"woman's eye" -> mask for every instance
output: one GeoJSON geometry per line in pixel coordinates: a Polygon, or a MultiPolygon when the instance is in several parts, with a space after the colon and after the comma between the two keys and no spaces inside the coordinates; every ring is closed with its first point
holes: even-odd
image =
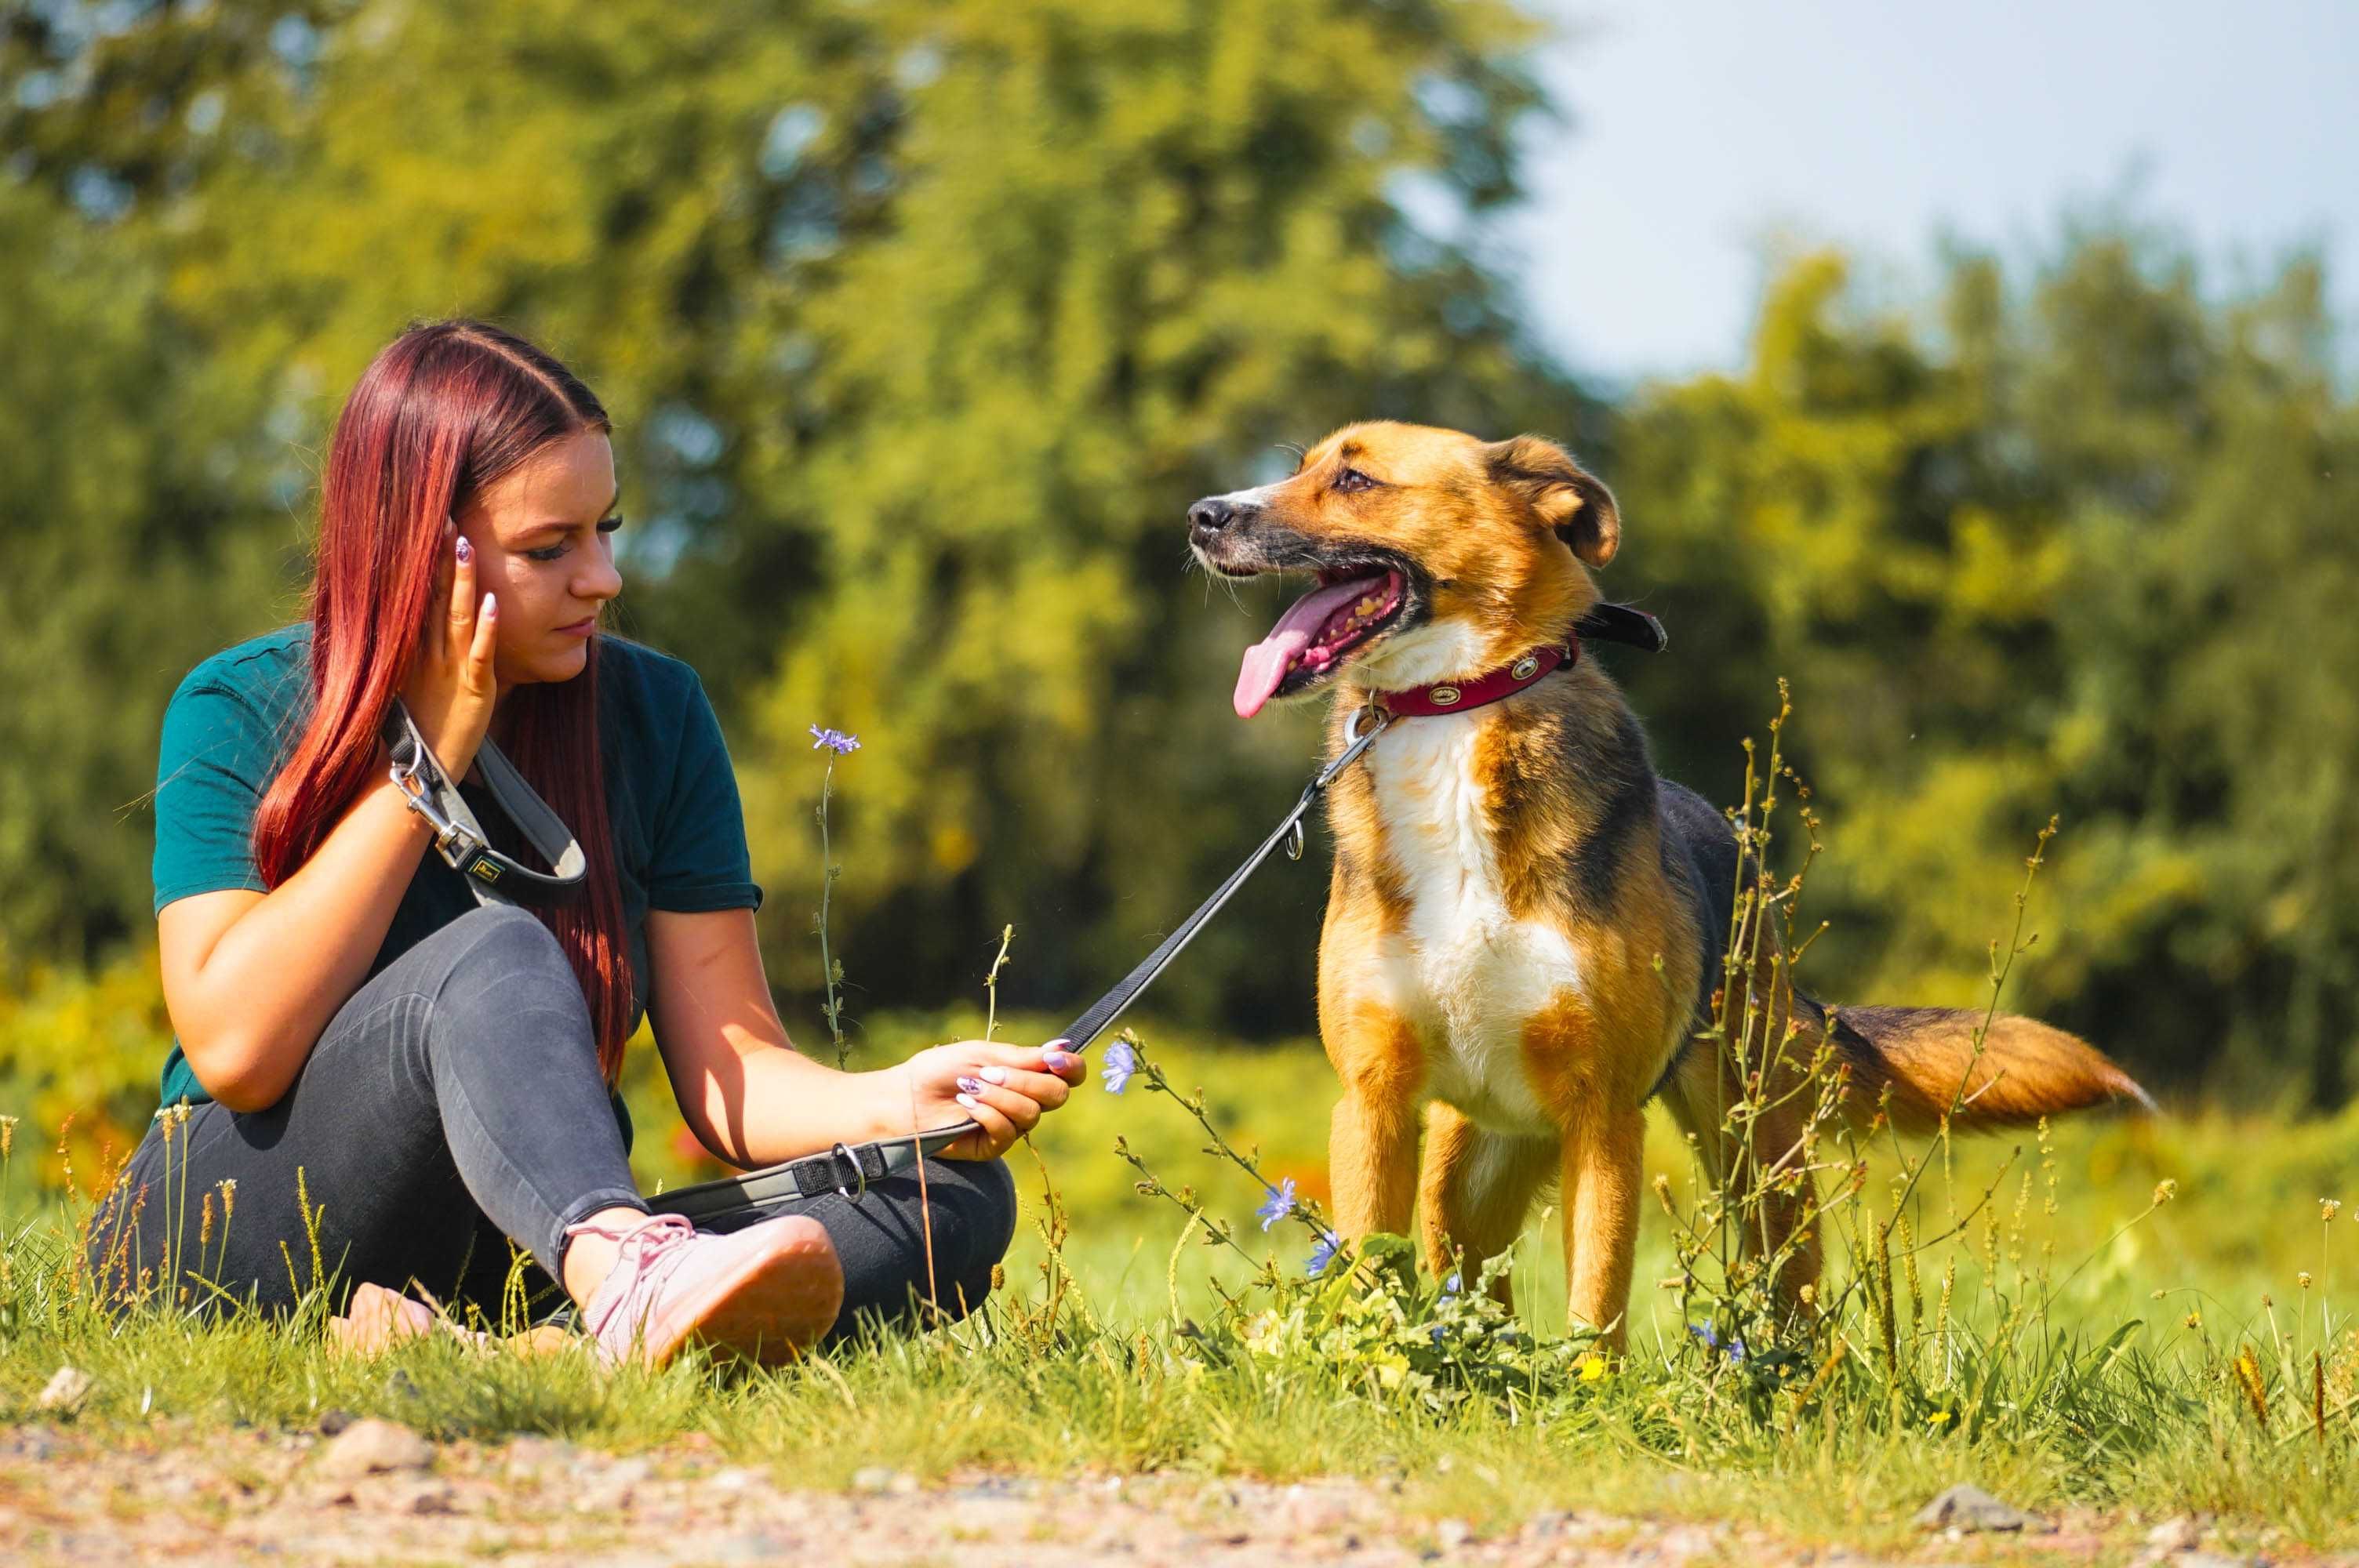
{"type": "Polygon", "coordinates": [[[1373,487],[1379,481],[1355,469],[1346,468],[1342,470],[1333,482],[1332,488],[1339,492],[1347,492],[1359,491],[1373,487]]]}
{"type": "MultiPolygon", "coordinates": [[[[560,558],[569,546],[561,540],[557,544],[523,552],[527,558],[541,562],[551,562],[560,558]]],[[[622,527],[624,520],[619,514],[602,520],[596,526],[600,533],[610,534],[622,527]]]]}

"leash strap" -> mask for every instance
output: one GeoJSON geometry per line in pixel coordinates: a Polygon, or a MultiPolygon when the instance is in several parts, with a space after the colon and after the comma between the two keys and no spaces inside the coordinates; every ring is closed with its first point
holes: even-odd
{"type": "Polygon", "coordinates": [[[389,775],[410,806],[434,828],[436,853],[462,876],[478,903],[554,904],[577,897],[584,886],[587,858],[577,838],[487,736],[480,746],[476,760],[495,799],[554,870],[554,874],[538,872],[493,848],[478,819],[423,739],[405,704],[396,697],[380,733],[392,757],[389,775]]]}
{"type": "Polygon", "coordinates": [[[908,1169],[976,1130],[978,1124],[969,1121],[903,1138],[878,1141],[854,1146],[836,1143],[828,1152],[741,1175],[698,1184],[658,1195],[648,1200],[651,1212],[678,1214],[698,1223],[734,1213],[835,1193],[857,1198],[870,1184],[908,1169]]]}
{"type": "Polygon", "coordinates": [[[1358,758],[1392,720],[1388,714],[1365,708],[1353,716],[1346,748],[1313,777],[1293,807],[1262,843],[1182,925],[1169,935],[1128,976],[1096,1001],[1061,1033],[1073,1050],[1082,1050],[1118,1017],[1224,904],[1275,849],[1285,842],[1291,859],[1301,855],[1301,820],[1336,776],[1358,758]]]}
{"type": "MultiPolygon", "coordinates": [[[[980,1129],[971,1120],[908,1137],[850,1146],[839,1142],[827,1152],[738,1176],[683,1187],[649,1200],[653,1211],[680,1214],[694,1221],[833,1192],[857,1197],[870,1183],[908,1169],[980,1129]]],[[[1302,820],[1337,776],[1355,762],[1394,719],[1389,711],[1371,706],[1350,719],[1345,748],[1312,777],[1290,812],[1220,887],[1120,982],[1088,1008],[1061,1033],[1074,1052],[1084,1049],[1135,1001],[1281,843],[1296,860],[1302,853],[1302,820]]],[[[1582,619],[1577,633],[1659,652],[1668,643],[1657,618],[1631,607],[1603,603],[1582,619]]]]}

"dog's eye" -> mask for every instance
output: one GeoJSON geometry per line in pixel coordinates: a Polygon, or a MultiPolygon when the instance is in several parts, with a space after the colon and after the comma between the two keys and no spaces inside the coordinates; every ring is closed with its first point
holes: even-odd
{"type": "Polygon", "coordinates": [[[1351,492],[1375,487],[1379,481],[1355,469],[1346,467],[1340,471],[1333,481],[1332,489],[1340,492],[1351,492]]]}

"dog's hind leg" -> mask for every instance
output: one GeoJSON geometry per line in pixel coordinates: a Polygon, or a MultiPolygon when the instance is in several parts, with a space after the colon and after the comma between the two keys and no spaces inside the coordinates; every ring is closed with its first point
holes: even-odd
{"type": "MultiPolygon", "coordinates": [[[[1470,1289],[1485,1261],[1508,1249],[1517,1238],[1535,1194],[1558,1171],[1560,1144],[1555,1138],[1522,1138],[1484,1130],[1451,1107],[1437,1101],[1429,1109],[1419,1205],[1426,1256],[1437,1277],[1459,1269],[1470,1289]],[[1463,1254],[1462,1260],[1453,1257],[1453,1248],[1463,1254]]],[[[1494,1283],[1493,1293],[1503,1304],[1513,1305],[1508,1276],[1503,1273],[1494,1283]]]]}
{"type": "Polygon", "coordinates": [[[1802,1286],[1816,1282],[1821,1263],[1816,1237],[1806,1229],[1816,1192],[1806,1152],[1800,1146],[1816,1098],[1787,1053],[1781,1053],[1756,1100],[1767,1102],[1733,1119],[1729,1113],[1745,1100],[1745,1092],[1724,1043],[1701,1039],[1690,1045],[1662,1092],[1664,1100],[1702,1162],[1705,1177],[1722,1189],[1730,1223],[1737,1228],[1740,1255],[1755,1260],[1777,1260],[1776,1290],[1789,1305],[1797,1302],[1802,1286]]]}

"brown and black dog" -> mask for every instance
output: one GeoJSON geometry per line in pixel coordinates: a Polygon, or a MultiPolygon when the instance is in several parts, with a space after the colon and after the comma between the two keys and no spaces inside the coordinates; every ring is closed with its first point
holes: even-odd
{"type": "MultiPolygon", "coordinates": [[[[1729,1052],[1703,1040],[1727,947],[1739,853],[1730,822],[1692,792],[1656,775],[1641,725],[1595,660],[1575,657],[1567,667],[1477,708],[1396,719],[1329,795],[1336,856],[1319,954],[1318,1008],[1324,1046],[1343,1087],[1331,1126],[1331,1173],[1339,1227],[1347,1238],[1407,1230],[1415,1204],[1436,1271],[1462,1250],[1470,1268],[1512,1243],[1542,1186],[1560,1180],[1571,1313],[1618,1343],[1627,1306],[1639,1202],[1644,1104],[1658,1092],[1709,1159],[1723,1159],[1723,1108],[1740,1098],[1729,1052]]],[[[1567,638],[1599,597],[1589,572],[1615,556],[1622,524],[1611,492],[1558,446],[1530,436],[1493,443],[1449,430],[1379,421],[1346,427],[1316,445],[1287,481],[1198,502],[1188,514],[1194,554],[1223,577],[1308,572],[1318,582],[1245,657],[1234,701],[1239,714],[1332,686],[1329,756],[1367,704],[1418,693],[1444,702],[1567,638]]],[[[2004,1125],[2118,1099],[2152,1108],[2131,1078],[2080,1039],[2031,1020],[1998,1015],[1976,1059],[1977,1011],[1863,1007],[1835,1012],[1832,1045],[1851,1074],[1844,1114],[1863,1122],[1885,1098],[1901,1128],[1929,1129],[1965,1093],[1957,1126],[2004,1125]]],[[[1788,989],[1771,1002],[1773,1039],[1798,1022],[1782,1071],[1797,1073],[1827,1037],[1829,1011],[1788,989]]],[[[1799,1139],[1810,1105],[1770,1082],[1753,1146],[1772,1161],[1799,1139]]],[[[1794,1192],[1767,1196],[1760,1247],[1783,1241],[1806,1205],[1794,1192]]],[[[1808,1238],[1780,1281],[1792,1292],[1816,1271],[1808,1238]]],[[[1768,957],[1738,984],[1777,990],[1768,957]]]]}

